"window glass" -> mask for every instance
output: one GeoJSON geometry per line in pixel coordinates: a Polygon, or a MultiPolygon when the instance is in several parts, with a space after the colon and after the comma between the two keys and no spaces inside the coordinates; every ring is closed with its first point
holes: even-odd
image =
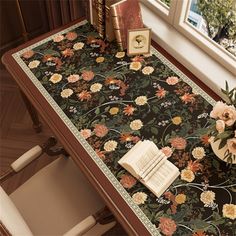
{"type": "Polygon", "coordinates": [[[170,7],[170,4],[171,0],[159,0],[162,2],[169,7],[170,7]]]}
{"type": "Polygon", "coordinates": [[[205,35],[209,37],[217,43],[223,47],[229,52],[236,57],[236,0],[191,0],[190,8],[188,14],[188,22],[194,26],[198,30],[205,35]]]}

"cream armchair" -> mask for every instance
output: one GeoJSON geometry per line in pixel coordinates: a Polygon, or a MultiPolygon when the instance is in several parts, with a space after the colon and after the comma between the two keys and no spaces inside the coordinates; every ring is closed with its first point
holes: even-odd
{"type": "MultiPolygon", "coordinates": [[[[38,172],[11,194],[8,196],[0,186],[0,218],[2,229],[6,234],[24,236],[32,235],[53,236],[62,235],[66,236],[89,235],[94,236],[101,235],[110,229],[116,224],[114,219],[102,200],[71,159],[63,155],[42,169],[38,172]]],[[[36,158],[44,151],[45,147],[36,146],[21,157],[11,165],[11,171],[4,175],[4,179],[14,173],[19,171],[36,158]]]]}

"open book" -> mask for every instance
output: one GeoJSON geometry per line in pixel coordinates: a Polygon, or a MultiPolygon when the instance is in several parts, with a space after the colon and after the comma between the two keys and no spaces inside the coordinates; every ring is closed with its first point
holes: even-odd
{"type": "Polygon", "coordinates": [[[159,198],[164,192],[178,176],[180,174],[178,168],[173,164],[167,160],[167,158],[158,148],[153,142],[148,140],[143,140],[145,141],[140,141],[117,162],[128,171],[149,189],[159,198]]]}

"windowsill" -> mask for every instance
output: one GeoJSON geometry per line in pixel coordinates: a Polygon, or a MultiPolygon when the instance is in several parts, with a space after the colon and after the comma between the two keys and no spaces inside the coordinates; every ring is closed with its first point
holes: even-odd
{"type": "Polygon", "coordinates": [[[221,88],[225,88],[225,81],[227,80],[230,88],[235,87],[236,81],[235,75],[230,72],[192,42],[175,29],[174,27],[170,25],[144,5],[140,3],[141,5],[143,21],[146,26],[152,28],[152,37],[154,41],[155,41],[182,64],[187,68],[197,77],[209,87],[217,94],[222,97],[221,88]]]}

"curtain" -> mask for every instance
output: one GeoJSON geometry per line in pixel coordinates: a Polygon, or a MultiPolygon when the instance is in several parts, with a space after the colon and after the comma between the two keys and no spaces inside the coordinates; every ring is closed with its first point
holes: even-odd
{"type": "Polygon", "coordinates": [[[83,17],[88,17],[88,0],[47,0],[45,2],[47,10],[48,16],[49,25],[50,29],[53,29],[77,19],[83,17]]]}

